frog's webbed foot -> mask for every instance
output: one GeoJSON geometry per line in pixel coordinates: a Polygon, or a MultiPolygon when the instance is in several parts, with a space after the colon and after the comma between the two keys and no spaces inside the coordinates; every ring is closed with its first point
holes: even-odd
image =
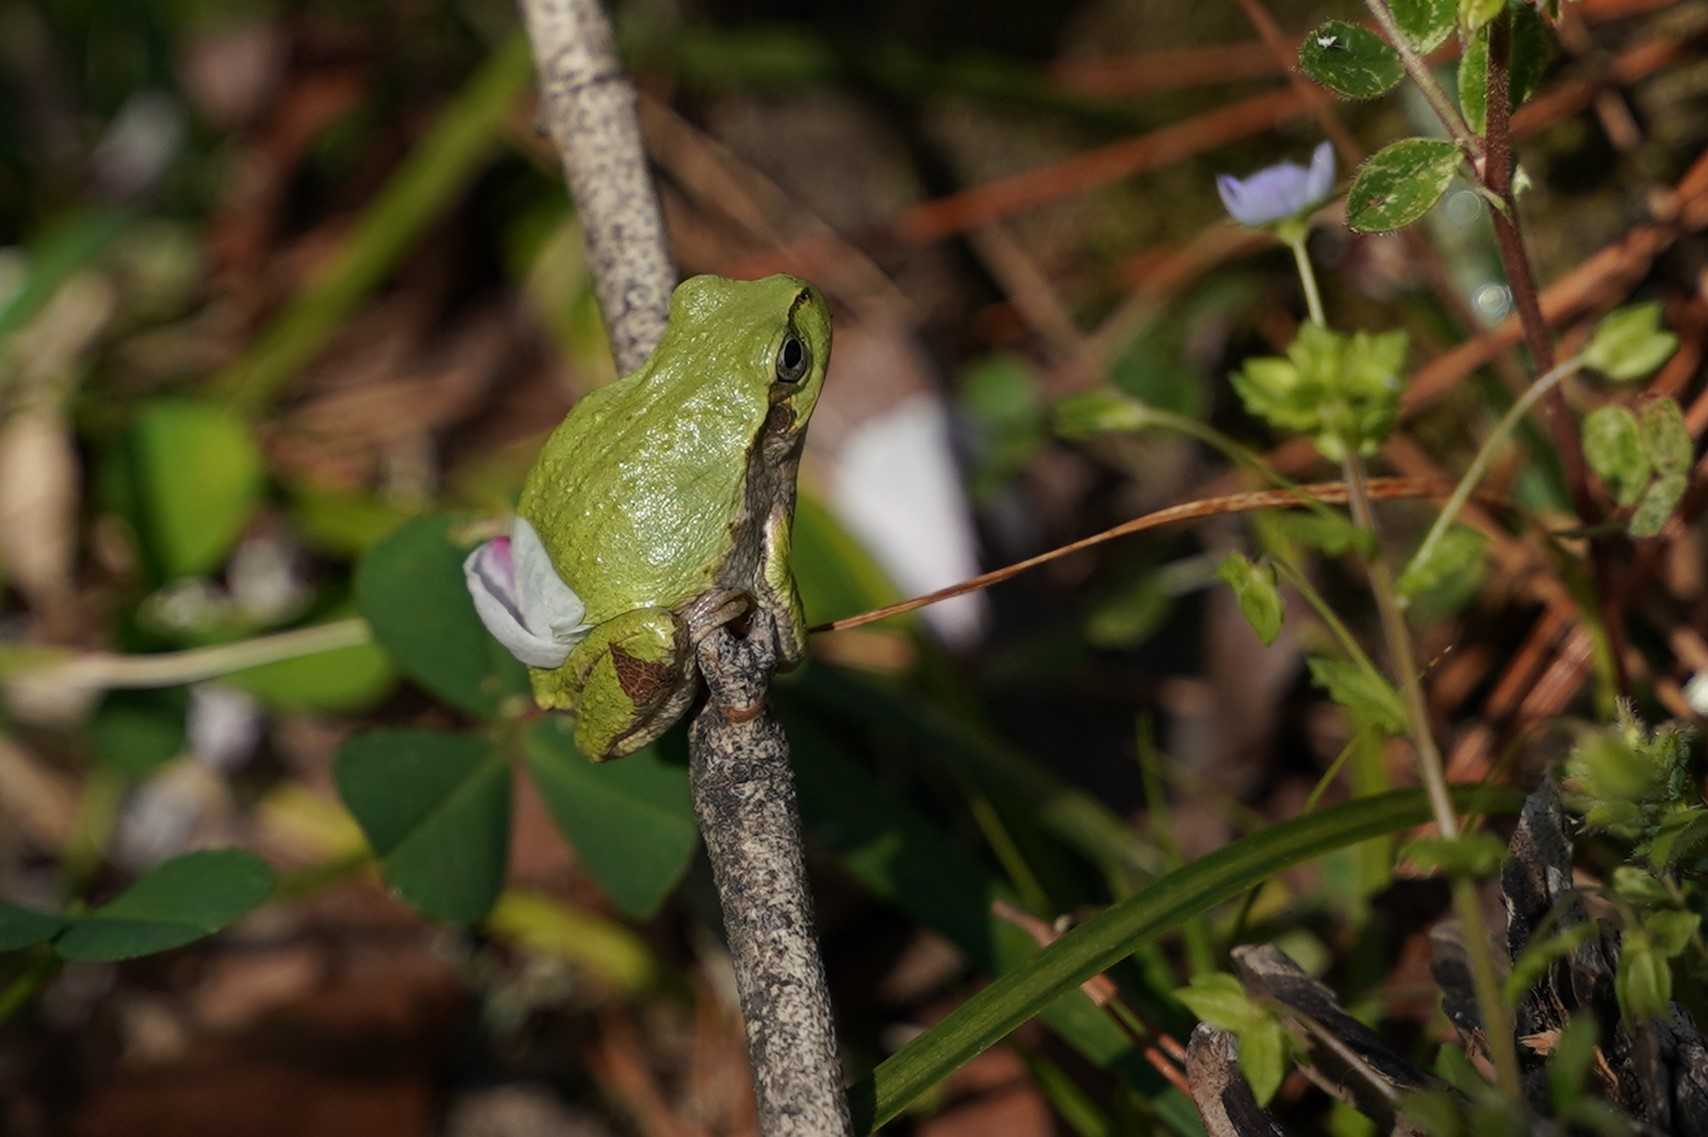
{"type": "Polygon", "coordinates": [[[564,663],[564,686],[577,692],[574,702],[576,746],[594,762],[625,756],[657,739],[681,716],[696,695],[697,685],[687,625],[671,611],[657,608],[635,610],[596,626],[564,663]]]}
{"type": "Polygon", "coordinates": [[[746,721],[761,713],[771,677],[779,662],[776,616],[768,608],[756,606],[744,634],[739,634],[727,625],[716,628],[695,646],[700,670],[708,686],[711,700],[721,708],[725,716],[734,721],[746,721]]]}

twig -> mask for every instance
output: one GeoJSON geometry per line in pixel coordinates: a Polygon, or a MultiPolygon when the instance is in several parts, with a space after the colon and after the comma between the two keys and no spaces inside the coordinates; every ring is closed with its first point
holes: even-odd
{"type": "MultiPolygon", "coordinates": [[[[710,696],[690,730],[691,794],[721,902],[747,1034],[762,1137],[843,1137],[851,1133],[829,996],[812,916],[787,737],[765,708],[766,691],[777,662],[774,614],[757,607],[744,637],[723,626],[694,647],[710,696]]],[[[660,207],[645,162],[633,91],[621,70],[610,26],[596,0],[521,0],[543,83],[545,110],[587,238],[593,277],[620,373],[641,365],[663,334],[676,273],[667,248],[660,207]]]]}
{"type": "Polygon", "coordinates": [[[765,706],[766,689],[777,660],[774,617],[758,608],[744,637],[722,627],[698,644],[698,661],[710,693],[690,732],[690,771],[693,800],[720,897],[753,1066],[761,1133],[768,1137],[831,1137],[853,1133],[836,1046],[834,1023],[808,891],[787,737],[765,706]]]}
{"type": "Polygon", "coordinates": [[[663,334],[676,277],[665,234],[662,213],[649,173],[635,110],[636,96],[618,60],[612,28],[597,0],[522,0],[521,4],[542,86],[542,124],[556,144],[585,235],[596,293],[619,374],[640,366],[663,334]]]}

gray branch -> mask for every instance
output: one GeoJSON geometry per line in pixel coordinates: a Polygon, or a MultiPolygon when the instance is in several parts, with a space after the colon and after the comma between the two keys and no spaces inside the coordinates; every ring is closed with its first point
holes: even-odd
{"type": "Polygon", "coordinates": [[[831,1006],[808,891],[788,741],[782,728],[765,707],[766,689],[777,660],[770,614],[758,609],[745,637],[721,627],[698,646],[699,666],[710,690],[707,704],[694,721],[690,737],[690,767],[694,804],[721,900],[754,1073],[761,1132],[767,1137],[841,1137],[852,1132],[843,1084],[831,1006]]]}
{"type": "Polygon", "coordinates": [[[676,277],[657,196],[649,172],[635,109],[636,94],[620,64],[610,24],[597,0],[520,0],[541,82],[541,123],[555,142],[584,231],[595,289],[619,375],[642,365],[663,334],[676,277]]]}

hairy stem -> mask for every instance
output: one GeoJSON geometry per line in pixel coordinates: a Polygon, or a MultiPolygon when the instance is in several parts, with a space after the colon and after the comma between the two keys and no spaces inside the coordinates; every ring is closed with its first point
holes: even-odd
{"type": "Polygon", "coordinates": [[[1462,151],[1475,163],[1483,158],[1483,143],[1468,127],[1456,106],[1438,84],[1426,61],[1408,42],[1400,30],[1385,0],[1366,0],[1366,5],[1389,43],[1399,55],[1405,70],[1462,151]]]}

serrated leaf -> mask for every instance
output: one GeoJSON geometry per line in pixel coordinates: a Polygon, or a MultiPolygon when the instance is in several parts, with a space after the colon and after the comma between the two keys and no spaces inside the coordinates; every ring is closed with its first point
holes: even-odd
{"type": "Polygon", "coordinates": [[[1582,442],[1585,458],[1622,507],[1636,502],[1648,484],[1651,472],[1650,461],[1643,446],[1641,430],[1636,416],[1626,407],[1610,404],[1598,408],[1585,418],[1582,429],[1582,442]]]}
{"type": "Polygon", "coordinates": [[[168,950],[216,933],[262,903],[272,892],[274,880],[270,868],[257,857],[239,850],[209,850],[185,854],[158,865],[117,898],[85,915],[73,917],[53,945],[60,956],[70,961],[116,961],[168,950]]]}
{"type": "Polygon", "coordinates": [[[1642,496],[1627,525],[1627,532],[1634,538],[1651,538],[1659,535],[1674,512],[1688,487],[1688,476],[1682,472],[1657,476],[1642,496]]]}
{"type": "Polygon", "coordinates": [[[1396,86],[1405,73],[1399,53],[1378,36],[1364,28],[1343,20],[1328,20],[1314,28],[1301,43],[1298,62],[1307,75],[1342,97],[1361,100],[1379,97],[1396,86]]]}
{"type": "Polygon", "coordinates": [[[185,399],[164,399],[147,404],[133,423],[127,441],[131,484],[128,495],[135,503],[138,527],[153,564],[166,578],[207,573],[218,567],[247,526],[261,499],[264,466],[247,422],[222,406],[185,399]]]}
{"type": "Polygon", "coordinates": [[[24,908],[0,901],[0,952],[16,951],[53,939],[66,925],[66,919],[60,915],[24,908]]]}
{"type": "Polygon", "coordinates": [[[1428,53],[1438,46],[1454,31],[1456,23],[1456,0],[1389,0],[1389,9],[1399,30],[1409,46],[1421,53],[1428,53]]]}
{"type": "Polygon", "coordinates": [[[485,739],[423,730],[377,729],[353,736],[341,747],[333,769],[339,795],[362,829],[381,866],[386,881],[410,905],[431,916],[454,923],[475,923],[485,916],[501,889],[508,855],[511,786],[508,765],[485,739]]]}
{"type": "Polygon", "coordinates": [[[685,767],[665,762],[652,746],[619,761],[592,764],[574,749],[568,724],[559,716],[536,723],[526,735],[525,750],[528,769],[560,833],[575,848],[580,862],[622,912],[640,920],[652,916],[681,878],[694,855],[698,840],[685,767]]]}
{"type": "Polygon", "coordinates": [[[388,651],[401,672],[468,714],[484,717],[496,716],[506,696],[530,697],[526,669],[487,632],[477,616],[465,584],[462,567],[465,551],[451,541],[452,518],[441,515],[410,520],[368,552],[359,563],[354,577],[357,608],[370,624],[377,642],[388,651]]]}
{"type": "Polygon", "coordinates": [[[1243,616],[1265,646],[1271,645],[1279,634],[1284,616],[1284,607],[1279,593],[1275,567],[1267,562],[1253,563],[1240,553],[1231,553],[1218,566],[1218,576],[1231,586],[1243,616]]]}
{"type": "Polygon", "coordinates": [[[1355,662],[1324,657],[1310,657],[1307,662],[1313,683],[1327,690],[1332,700],[1348,710],[1358,721],[1397,736],[1408,732],[1407,717],[1399,695],[1387,681],[1376,676],[1355,662]]]}
{"type": "Polygon", "coordinates": [[[1641,408],[1639,419],[1642,444],[1650,464],[1657,474],[1687,474],[1694,456],[1694,444],[1684,414],[1676,401],[1668,396],[1647,401],[1641,408]]]}
{"type": "Polygon", "coordinates": [[[1416,222],[1440,199],[1457,171],[1461,155],[1453,142],[1438,139],[1410,138],[1389,145],[1362,163],[1347,197],[1347,222],[1354,231],[1367,233],[1391,231],[1416,222]]]}
{"type": "Polygon", "coordinates": [[[1583,356],[1585,365],[1616,381],[1630,381],[1647,375],[1667,360],[1676,348],[1677,338],[1660,327],[1661,309],[1657,301],[1617,308],[1600,322],[1583,356]]]}

